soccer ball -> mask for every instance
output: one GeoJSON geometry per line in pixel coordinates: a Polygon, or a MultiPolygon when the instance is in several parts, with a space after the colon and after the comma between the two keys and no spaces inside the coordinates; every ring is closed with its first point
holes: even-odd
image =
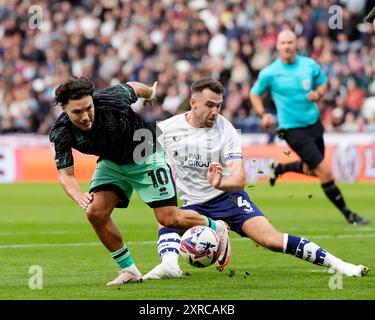
{"type": "Polygon", "coordinates": [[[181,239],[180,250],[181,255],[183,260],[193,266],[201,268],[210,266],[211,264],[215,263],[218,258],[219,254],[219,238],[216,232],[212,229],[208,227],[204,226],[196,226],[187,230],[183,235],[181,239]]]}

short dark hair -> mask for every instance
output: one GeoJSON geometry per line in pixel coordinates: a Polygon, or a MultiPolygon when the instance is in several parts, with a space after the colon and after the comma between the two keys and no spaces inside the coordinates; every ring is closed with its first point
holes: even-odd
{"type": "Polygon", "coordinates": [[[86,96],[93,96],[94,90],[95,90],[95,86],[93,82],[90,78],[86,77],[72,77],[59,86],[58,87],[55,92],[55,97],[52,102],[53,105],[57,105],[59,104],[63,105],[67,104],[71,100],[77,100],[82,98],[86,96]]]}
{"type": "Polygon", "coordinates": [[[222,84],[218,81],[208,77],[207,77],[199,79],[193,82],[191,86],[191,93],[200,92],[207,88],[214,92],[218,94],[223,94],[224,90],[224,88],[222,84]]]}

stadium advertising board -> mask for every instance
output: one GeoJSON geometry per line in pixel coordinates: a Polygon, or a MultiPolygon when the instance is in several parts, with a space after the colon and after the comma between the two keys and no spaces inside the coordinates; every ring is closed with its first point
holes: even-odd
{"type": "MultiPolygon", "coordinates": [[[[18,139],[10,138],[0,140],[0,183],[23,182],[56,182],[57,174],[52,152],[48,140],[44,137],[34,138],[30,139],[18,139]]],[[[348,135],[326,134],[327,147],[326,148],[327,158],[337,179],[344,182],[352,182],[356,181],[375,182],[375,145],[374,136],[365,134],[348,135]]],[[[242,135],[242,140],[247,180],[251,183],[267,179],[269,172],[268,164],[272,158],[282,162],[297,160],[298,156],[282,141],[276,140],[274,144],[266,144],[267,140],[266,135],[242,135]]],[[[87,155],[74,151],[75,167],[75,175],[79,181],[86,182],[90,180],[96,164],[97,157],[87,155]]],[[[316,178],[291,173],[281,176],[280,181],[309,181],[314,182],[316,178]]]]}

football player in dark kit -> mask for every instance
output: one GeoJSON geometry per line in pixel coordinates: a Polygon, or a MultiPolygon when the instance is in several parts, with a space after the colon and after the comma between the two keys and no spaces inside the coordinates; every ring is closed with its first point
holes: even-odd
{"type": "Polygon", "coordinates": [[[174,228],[187,229],[196,225],[205,225],[214,229],[220,237],[220,258],[225,259],[226,246],[229,245],[228,230],[226,224],[203,216],[192,210],[178,210],[174,183],[164,150],[157,145],[155,129],[132,110],[131,105],[142,97],[145,104],[152,104],[156,94],[156,83],[151,87],[138,82],[130,82],[113,86],[103,90],[95,91],[94,83],[87,77],[78,78],[74,77],[61,84],[56,90],[54,105],[60,105],[64,111],[56,121],[50,132],[50,140],[55,150],[55,159],[60,182],[65,191],[86,213],[87,217],[104,246],[110,251],[113,258],[121,269],[119,276],[106,285],[114,285],[142,281],[142,275],[137,268],[126,245],[124,244],[121,233],[110,217],[115,207],[127,208],[133,189],[137,191],[141,199],[153,209],[156,218],[160,224],[174,228]],[[89,192],[82,191],[74,176],[72,149],[99,157],[91,183],[89,192]]]}

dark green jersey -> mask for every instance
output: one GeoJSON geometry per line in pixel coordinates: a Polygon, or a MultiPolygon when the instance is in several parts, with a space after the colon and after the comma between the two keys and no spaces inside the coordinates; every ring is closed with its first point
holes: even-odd
{"type": "Polygon", "coordinates": [[[132,87],[126,84],[121,84],[102,90],[96,91],[93,96],[95,112],[92,129],[86,132],[80,130],[73,125],[66,113],[62,113],[53,126],[50,132],[50,141],[54,145],[56,166],[60,169],[73,166],[73,162],[72,149],[76,149],[82,153],[96,155],[101,159],[108,159],[120,165],[134,163],[133,156],[133,150],[141,143],[149,143],[149,150],[155,151],[155,131],[153,127],[144,120],[136,113],[130,107],[132,103],[136,102],[138,98],[132,87]],[[141,139],[134,139],[134,133],[140,129],[148,129],[148,137],[153,137],[145,142],[141,139]]]}

